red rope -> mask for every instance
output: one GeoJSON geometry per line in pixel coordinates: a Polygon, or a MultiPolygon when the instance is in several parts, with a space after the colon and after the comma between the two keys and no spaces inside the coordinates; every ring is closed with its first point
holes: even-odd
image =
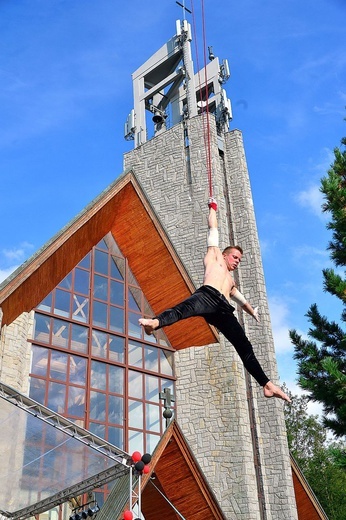
{"type": "Polygon", "coordinates": [[[201,0],[202,8],[202,16],[203,36],[204,58],[205,85],[206,106],[207,136],[207,168],[209,187],[209,196],[212,197],[212,174],[211,151],[210,131],[209,110],[209,105],[208,100],[209,96],[208,89],[207,66],[206,45],[206,38],[205,19],[204,0],[201,0]]]}
{"type": "MultiPolygon", "coordinates": [[[[209,96],[208,88],[207,69],[206,42],[205,15],[204,0],[201,0],[202,28],[204,63],[205,85],[205,89],[206,115],[203,119],[203,129],[204,145],[206,156],[207,173],[209,189],[209,195],[211,198],[213,194],[212,183],[212,172],[211,149],[210,131],[209,108],[208,100],[209,96]]],[[[191,0],[191,6],[193,25],[193,32],[195,44],[196,62],[198,70],[199,90],[201,105],[203,110],[203,91],[200,76],[199,55],[198,50],[196,30],[195,13],[193,4],[193,0],[191,0]]]]}

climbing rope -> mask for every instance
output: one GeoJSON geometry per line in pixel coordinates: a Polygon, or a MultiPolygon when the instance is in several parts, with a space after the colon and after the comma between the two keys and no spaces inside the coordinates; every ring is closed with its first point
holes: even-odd
{"type": "Polygon", "coordinates": [[[206,34],[205,15],[204,0],[201,0],[202,31],[204,64],[204,77],[205,75],[204,87],[205,91],[204,96],[203,95],[203,89],[200,74],[199,56],[196,29],[196,20],[193,0],[191,0],[192,21],[193,33],[193,37],[195,44],[196,63],[198,71],[199,91],[200,102],[202,111],[204,110],[203,103],[203,97],[205,98],[205,117],[203,117],[203,128],[204,146],[206,157],[207,176],[209,191],[209,197],[213,197],[212,174],[211,143],[210,134],[209,104],[208,102],[209,94],[208,89],[207,66],[207,55],[206,51],[207,47],[206,42],[206,34]]]}

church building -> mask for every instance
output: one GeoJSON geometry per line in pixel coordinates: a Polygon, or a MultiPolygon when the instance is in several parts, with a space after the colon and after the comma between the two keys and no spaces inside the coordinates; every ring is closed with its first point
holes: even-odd
{"type": "Polygon", "coordinates": [[[124,511],[134,506],[133,518],[144,519],[310,520],[327,518],[288,451],[282,400],[264,398],[262,388],[248,375],[232,345],[201,318],[191,318],[147,335],[137,321],[142,317],[151,317],[191,295],[203,282],[203,257],[206,251],[208,200],[211,192],[218,202],[218,220],[221,250],[230,244],[239,244],[245,252],[236,276],[236,284],[249,301],[261,311],[260,324],[237,308],[236,313],[266,373],[275,384],[279,382],[264,276],[250,183],[241,131],[229,128],[233,112],[224,86],[230,76],[228,62],[212,55],[204,69],[195,73],[191,53],[191,28],[186,20],[176,22],[175,35],[133,73],[134,106],[125,124],[125,138],[135,145],[124,157],[123,173],[66,226],[0,285],[0,384],[0,417],[11,417],[2,412],[3,401],[33,409],[49,420],[49,411],[67,420],[54,419],[54,428],[63,435],[74,423],[79,441],[90,434],[89,446],[102,451],[102,438],[115,461],[126,469],[134,452],[152,454],[149,472],[138,479],[132,493],[117,472],[99,481],[72,473],[91,457],[87,447],[68,452],[69,475],[79,486],[54,490],[54,507],[43,509],[44,489],[61,469],[63,456],[50,459],[50,467],[32,465],[38,444],[44,444],[43,434],[25,435],[25,423],[0,440],[8,469],[0,470],[0,480],[9,482],[0,501],[0,518],[82,519],[81,509],[89,500],[98,519],[124,519],[124,511]],[[5,479],[15,461],[20,465],[10,480],[5,479]],[[13,396],[9,388],[25,397],[13,396]]]}

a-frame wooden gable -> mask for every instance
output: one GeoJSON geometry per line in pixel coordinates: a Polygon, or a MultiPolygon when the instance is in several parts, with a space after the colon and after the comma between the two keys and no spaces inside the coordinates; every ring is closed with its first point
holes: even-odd
{"type": "Polygon", "coordinates": [[[294,458],[291,455],[291,464],[292,474],[298,514],[298,520],[328,520],[327,516],[310,486],[304,476],[294,458]]]}
{"type": "Polygon", "coordinates": [[[142,478],[142,485],[141,506],[143,514],[146,520],[157,520],[161,518],[168,520],[176,520],[181,518],[199,520],[226,519],[216,499],[181,430],[176,422],[172,421],[154,452],[151,464],[152,471],[142,478]],[[182,516],[178,515],[177,510],[182,516]]]}
{"type": "MultiPolygon", "coordinates": [[[[142,494],[141,498],[142,512],[147,520],[157,520],[161,518],[168,520],[179,520],[180,516],[176,513],[175,509],[186,519],[192,518],[198,520],[225,519],[224,515],[195,458],[181,430],[176,422],[172,421],[153,454],[150,473],[142,478],[142,494]]],[[[298,520],[328,520],[328,518],[294,459],[291,456],[291,465],[298,516],[298,520]]]]}
{"type": "MultiPolygon", "coordinates": [[[[28,312],[38,305],[44,298],[108,232],[112,233],[119,247],[128,260],[131,269],[155,314],[177,303],[191,294],[195,289],[185,269],[133,173],[129,172],[111,185],[70,223],[40,250],[27,261],[0,286],[0,306],[3,313],[2,324],[8,324],[15,320],[22,312],[28,312]]],[[[173,348],[177,349],[214,343],[218,339],[215,331],[200,318],[193,318],[187,328],[183,321],[166,329],[166,334],[173,348]]]]}

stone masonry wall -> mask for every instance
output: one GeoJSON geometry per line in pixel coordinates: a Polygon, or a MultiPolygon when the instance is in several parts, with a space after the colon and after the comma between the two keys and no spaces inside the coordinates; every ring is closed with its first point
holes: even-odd
{"type": "MultiPolygon", "coordinates": [[[[242,291],[254,306],[259,305],[260,311],[261,323],[259,324],[250,319],[245,319],[243,325],[254,346],[255,353],[269,378],[278,383],[277,367],[261,256],[249,177],[246,162],[241,132],[236,130],[226,135],[225,163],[227,174],[227,190],[230,202],[232,230],[235,242],[240,244],[244,250],[244,254],[239,274],[239,282],[242,291]]],[[[292,519],[296,517],[296,510],[283,410],[283,402],[276,399],[263,399],[262,390],[253,379],[250,384],[255,397],[254,402],[256,418],[255,424],[259,447],[265,497],[268,518],[292,519]]]]}
{"type": "MultiPolygon", "coordinates": [[[[262,484],[265,495],[265,516],[259,512],[263,507],[259,502],[254,463],[253,446],[247,399],[248,385],[242,365],[232,346],[220,335],[220,343],[203,347],[193,347],[176,353],[177,392],[178,420],[227,518],[244,520],[296,518],[294,495],[283,420],[282,403],[264,399],[260,389],[254,389],[254,407],[259,438],[263,480],[262,484]]],[[[196,286],[201,285],[203,276],[203,257],[206,251],[208,186],[202,117],[198,116],[187,121],[191,172],[187,168],[183,126],[179,124],[124,156],[124,165],[126,170],[131,168],[139,181],[196,286]]],[[[252,338],[255,333],[256,350],[271,378],[276,379],[276,366],[255,220],[253,212],[251,193],[240,131],[231,132],[226,138],[224,159],[220,158],[215,126],[211,125],[211,136],[213,172],[213,193],[219,203],[218,215],[221,247],[226,247],[233,237],[248,251],[241,270],[240,285],[249,300],[261,305],[263,325],[255,331],[255,326],[246,319],[244,325],[252,338]],[[254,279],[252,271],[257,273],[254,279]]]]}
{"type": "Polygon", "coordinates": [[[1,330],[0,343],[0,378],[1,382],[25,394],[28,392],[28,375],[30,371],[30,343],[26,340],[32,336],[34,316],[33,312],[29,313],[25,312],[17,318],[14,322],[9,325],[4,325],[1,330]]]}

